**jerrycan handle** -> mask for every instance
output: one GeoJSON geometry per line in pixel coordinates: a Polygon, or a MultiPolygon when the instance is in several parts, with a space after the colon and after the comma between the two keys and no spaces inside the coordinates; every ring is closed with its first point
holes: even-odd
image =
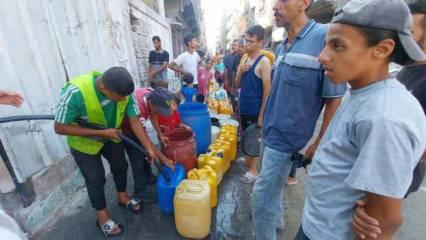
{"type": "Polygon", "coordinates": [[[189,171],[187,176],[189,180],[190,179],[197,179],[197,181],[200,177],[197,171],[197,169],[192,169],[194,170],[189,171]]]}
{"type": "Polygon", "coordinates": [[[162,164],[158,161],[154,161],[155,166],[156,166],[159,171],[159,172],[163,177],[167,183],[170,183],[171,181],[171,176],[165,171],[164,170],[162,164]]]}
{"type": "Polygon", "coordinates": [[[191,186],[187,188],[187,191],[190,193],[198,193],[202,192],[204,188],[201,185],[197,184],[198,185],[191,186]]]}

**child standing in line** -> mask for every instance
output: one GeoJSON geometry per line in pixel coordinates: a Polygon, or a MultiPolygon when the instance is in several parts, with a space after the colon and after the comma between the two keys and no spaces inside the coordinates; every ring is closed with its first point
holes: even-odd
{"type": "Polygon", "coordinates": [[[185,84],[182,88],[180,92],[180,95],[181,97],[184,101],[184,103],[195,102],[197,93],[197,91],[194,87],[193,84],[194,80],[194,76],[190,73],[185,73],[183,76],[182,80],[185,84]]]}
{"type": "Polygon", "coordinates": [[[226,101],[228,100],[228,96],[226,90],[224,88],[224,83],[223,79],[217,79],[218,87],[218,88],[214,94],[216,100],[219,101],[226,101]]]}
{"type": "Polygon", "coordinates": [[[205,102],[205,100],[208,95],[210,81],[213,79],[213,75],[211,71],[212,65],[212,60],[208,60],[202,64],[198,72],[198,77],[199,81],[198,86],[198,91],[197,102],[205,102]]]}
{"type": "Polygon", "coordinates": [[[314,156],[308,176],[302,224],[296,240],[317,239],[356,239],[354,229],[359,229],[358,225],[351,224],[355,211],[354,206],[358,200],[364,199],[366,203],[366,213],[377,220],[382,231],[376,235],[376,239],[393,239],[403,222],[403,200],[413,177],[413,170],[421,158],[426,146],[426,118],[420,104],[410,92],[396,79],[389,75],[389,63],[393,62],[402,65],[426,61],[426,57],[411,35],[412,21],[408,7],[403,0],[390,0],[386,1],[376,0],[352,0],[345,5],[334,17],[329,27],[325,47],[319,56],[319,60],[325,70],[325,75],[335,84],[347,82],[351,85],[351,89],[335,114],[314,156]]]}

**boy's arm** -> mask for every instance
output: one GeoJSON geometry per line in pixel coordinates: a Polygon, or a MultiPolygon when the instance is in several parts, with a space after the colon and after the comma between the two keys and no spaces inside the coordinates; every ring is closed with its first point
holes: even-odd
{"type": "Polygon", "coordinates": [[[336,97],[334,98],[326,98],[325,101],[325,106],[323,120],[318,136],[314,142],[308,147],[304,155],[306,160],[307,159],[312,159],[319,144],[320,143],[323,136],[326,131],[329,124],[330,123],[333,116],[337,110],[341,103],[342,97],[336,97]]]}
{"type": "Polygon", "coordinates": [[[144,127],[142,125],[138,118],[139,117],[129,117],[129,122],[132,130],[134,134],[135,134],[139,141],[145,148],[148,152],[151,158],[151,160],[156,160],[157,156],[154,150],[154,147],[147,134],[144,127]]]}
{"type": "Polygon", "coordinates": [[[156,148],[149,138],[144,128],[137,117],[131,117],[133,118],[129,118],[129,121],[132,129],[136,136],[139,140],[144,146],[148,152],[150,156],[150,162],[157,161],[158,159],[162,162],[167,166],[173,170],[173,162],[169,159],[163,154],[162,154],[160,150],[156,148]]]}
{"type": "Polygon", "coordinates": [[[270,93],[271,79],[270,77],[271,73],[271,65],[268,59],[266,58],[267,57],[263,58],[261,63],[262,63],[260,71],[261,71],[262,83],[263,89],[261,106],[258,118],[258,125],[261,127],[263,124],[263,114],[264,112],[267,99],[270,93]]]}
{"type": "Polygon", "coordinates": [[[149,63],[148,68],[148,86],[151,86],[151,82],[154,75],[153,71],[152,70],[152,65],[153,64],[149,63]]]}
{"type": "Polygon", "coordinates": [[[118,135],[119,130],[114,128],[103,130],[99,130],[87,128],[72,124],[78,119],[81,118],[81,111],[80,109],[83,102],[83,98],[80,92],[77,88],[73,86],[69,86],[62,91],[60,100],[57,106],[55,117],[54,126],[54,130],[56,134],[63,135],[71,136],[90,137],[99,137],[103,138],[119,140],[120,139],[118,135]]]}
{"type": "Polygon", "coordinates": [[[172,62],[168,65],[169,69],[170,69],[178,73],[182,74],[186,73],[183,71],[183,68],[177,66],[177,65],[174,61],[172,62]]]}
{"type": "MultiPolygon", "coordinates": [[[[402,199],[391,198],[367,192],[366,195],[366,213],[373,218],[377,220],[380,224],[381,234],[375,239],[382,240],[391,240],[403,222],[402,207],[402,199]]],[[[374,239],[368,237],[365,239],[374,239]]]]}
{"type": "Polygon", "coordinates": [[[54,130],[56,134],[63,135],[71,136],[90,137],[99,137],[111,139],[120,140],[119,135],[118,137],[119,130],[114,128],[110,129],[102,130],[98,130],[81,127],[77,125],[73,125],[61,123],[55,121],[54,126],[54,130]]]}
{"type": "Polygon", "coordinates": [[[183,62],[184,55],[182,54],[180,55],[173,61],[168,65],[169,68],[178,73],[182,74],[186,73],[185,72],[181,66],[183,62]]]}
{"type": "Polygon", "coordinates": [[[11,106],[20,107],[24,99],[20,94],[12,91],[8,91],[0,90],[0,104],[11,105],[11,106]]]}

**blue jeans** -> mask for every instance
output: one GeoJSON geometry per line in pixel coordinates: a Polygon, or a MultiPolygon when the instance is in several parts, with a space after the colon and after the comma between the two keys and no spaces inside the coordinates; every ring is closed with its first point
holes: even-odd
{"type": "Polygon", "coordinates": [[[276,232],[277,228],[284,228],[284,223],[283,219],[284,213],[284,209],[282,204],[283,194],[283,188],[292,167],[291,153],[286,153],[280,152],[265,146],[263,150],[263,154],[261,162],[261,171],[254,185],[251,202],[252,216],[256,238],[258,240],[275,240],[277,234],[276,232]]]}

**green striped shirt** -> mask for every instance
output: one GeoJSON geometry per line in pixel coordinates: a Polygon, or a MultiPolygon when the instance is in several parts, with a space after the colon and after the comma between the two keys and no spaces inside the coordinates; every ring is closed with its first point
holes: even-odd
{"type": "MultiPolygon", "coordinates": [[[[62,90],[60,100],[57,106],[57,109],[55,117],[55,121],[59,123],[65,124],[69,124],[73,123],[77,119],[88,119],[88,118],[82,93],[75,85],[70,85],[62,90]]],[[[115,126],[117,106],[116,102],[109,99],[98,90],[95,84],[95,89],[98,99],[102,106],[107,124],[109,128],[114,128],[115,126]]],[[[129,118],[138,116],[140,113],[139,108],[137,107],[134,95],[132,94],[129,99],[128,105],[126,107],[126,114],[129,118]]],[[[94,85],[96,80],[94,79],[94,85]]]]}

